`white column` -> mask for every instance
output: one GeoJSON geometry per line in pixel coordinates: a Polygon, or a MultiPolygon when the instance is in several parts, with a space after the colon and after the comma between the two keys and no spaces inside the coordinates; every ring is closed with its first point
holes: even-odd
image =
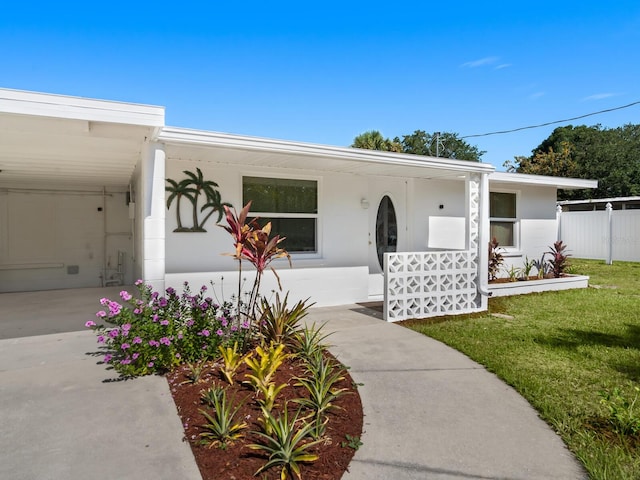
{"type": "Polygon", "coordinates": [[[613,217],[612,210],[612,204],[608,202],[606,205],[607,219],[607,259],[606,263],[611,266],[613,257],[613,227],[612,223],[613,217]]]}
{"type": "Polygon", "coordinates": [[[487,247],[489,240],[489,187],[488,174],[482,173],[468,174],[466,181],[467,211],[467,232],[468,249],[476,263],[477,273],[476,285],[478,290],[477,307],[482,310],[486,310],[488,305],[487,297],[488,291],[488,252],[487,247]]]}
{"type": "Polygon", "coordinates": [[[144,215],[142,251],[142,269],[144,281],[152,286],[154,290],[163,292],[165,287],[165,157],[165,153],[161,144],[155,143],[149,143],[142,165],[142,177],[140,183],[144,191],[142,197],[144,203],[143,208],[144,215]]]}

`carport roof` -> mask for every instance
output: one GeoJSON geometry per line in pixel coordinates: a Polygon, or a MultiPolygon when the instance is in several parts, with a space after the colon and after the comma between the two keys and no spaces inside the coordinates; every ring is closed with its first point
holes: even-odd
{"type": "Polygon", "coordinates": [[[118,186],[127,185],[141,154],[145,140],[153,137],[164,124],[164,108],[160,107],[6,89],[0,89],[0,186],[40,185],[54,188],[59,185],[118,186]]]}

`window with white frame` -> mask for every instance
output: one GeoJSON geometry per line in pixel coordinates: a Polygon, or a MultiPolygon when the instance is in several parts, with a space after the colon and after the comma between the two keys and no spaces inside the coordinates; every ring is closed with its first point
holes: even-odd
{"type": "Polygon", "coordinates": [[[286,237],[281,246],[291,253],[318,253],[317,236],[318,208],[318,182],[314,180],[243,176],[243,205],[251,201],[251,214],[255,217],[259,217],[258,223],[262,226],[270,221],[272,225],[272,233],[286,237]]]}
{"type": "Polygon", "coordinates": [[[518,223],[517,210],[517,197],[516,193],[504,192],[490,192],[490,238],[496,238],[501,247],[517,247],[518,241],[518,236],[517,227],[518,223]]]}

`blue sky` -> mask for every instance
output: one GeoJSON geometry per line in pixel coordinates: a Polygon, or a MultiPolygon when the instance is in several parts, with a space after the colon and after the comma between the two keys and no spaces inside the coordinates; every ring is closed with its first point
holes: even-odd
{"type": "MultiPolygon", "coordinates": [[[[640,2],[634,1],[490,2],[358,1],[284,2],[153,2],[149,1],[109,2],[10,2],[2,7],[0,18],[0,87],[166,106],[167,125],[335,145],[349,145],[357,134],[375,128],[391,138],[417,130],[455,132],[463,136],[523,127],[582,115],[640,101],[640,2]]],[[[482,160],[500,167],[516,155],[527,155],[560,124],[515,133],[467,139],[486,152],[482,160]]],[[[640,122],[640,105],[567,123],[612,127],[640,122]]]]}

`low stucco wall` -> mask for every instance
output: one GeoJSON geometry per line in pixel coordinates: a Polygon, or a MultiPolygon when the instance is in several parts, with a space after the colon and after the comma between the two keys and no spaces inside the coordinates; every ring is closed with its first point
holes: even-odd
{"type": "MultiPolygon", "coordinates": [[[[276,270],[282,287],[281,296],[289,292],[289,302],[292,303],[309,298],[318,307],[350,304],[368,300],[368,267],[363,266],[355,267],[319,268],[283,268],[276,270]]],[[[203,284],[210,290],[208,295],[220,302],[224,300],[231,300],[232,295],[237,295],[238,283],[238,272],[234,271],[222,272],[174,273],[165,275],[165,288],[172,287],[181,293],[185,281],[189,283],[192,292],[196,293],[203,284]]],[[[280,290],[275,275],[269,270],[264,273],[261,283],[261,294],[268,298],[280,290]]],[[[256,271],[252,269],[242,273],[242,292],[248,292],[251,288],[256,271]]]]}

